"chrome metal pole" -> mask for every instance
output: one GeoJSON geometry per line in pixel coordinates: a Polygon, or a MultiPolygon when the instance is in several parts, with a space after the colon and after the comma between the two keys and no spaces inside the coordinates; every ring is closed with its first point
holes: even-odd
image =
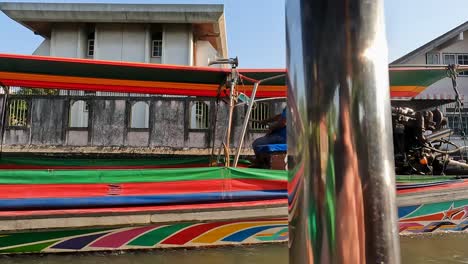
{"type": "Polygon", "coordinates": [[[288,72],[288,106],[290,111],[288,116],[289,218],[289,257],[292,264],[307,263],[400,263],[399,246],[395,197],[395,183],[387,56],[385,37],[382,0],[287,0],[286,9],[287,64],[288,72]]]}
{"type": "Polygon", "coordinates": [[[238,162],[240,154],[242,148],[245,135],[249,121],[251,113],[251,112],[254,102],[257,89],[260,84],[260,82],[255,82],[254,85],[251,96],[250,103],[248,104],[248,108],[244,118],[244,120],[241,133],[239,140],[239,145],[236,152],[235,158],[233,163],[233,167],[237,167],[238,162]]]}
{"type": "Polygon", "coordinates": [[[239,139],[239,145],[236,152],[235,158],[233,163],[233,167],[237,167],[238,162],[243,145],[245,135],[249,121],[252,108],[256,100],[255,101],[256,92],[258,88],[259,85],[263,82],[265,82],[273,80],[284,77],[286,75],[283,74],[279,75],[263,79],[255,83],[252,92],[251,96],[250,103],[248,106],[247,112],[246,112],[243,124],[241,133],[239,139]]]}

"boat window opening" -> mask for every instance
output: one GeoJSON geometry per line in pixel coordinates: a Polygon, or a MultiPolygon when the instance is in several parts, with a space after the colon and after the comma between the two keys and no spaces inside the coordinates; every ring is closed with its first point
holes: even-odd
{"type": "Polygon", "coordinates": [[[88,35],[87,46],[87,55],[88,57],[92,57],[94,56],[95,44],[95,34],[96,33],[92,32],[88,35]]]}
{"type": "Polygon", "coordinates": [[[145,129],[149,128],[149,105],[148,103],[143,101],[138,101],[140,102],[133,103],[131,107],[130,120],[130,128],[145,129]]]}
{"type": "MultiPolygon", "coordinates": [[[[468,65],[468,53],[459,53],[455,54],[444,54],[444,64],[450,65],[453,64],[464,65],[468,65]]],[[[459,72],[459,76],[468,76],[468,71],[463,71],[465,72],[459,72]]]]}
{"type": "MultiPolygon", "coordinates": [[[[261,121],[268,120],[270,117],[270,104],[268,103],[256,103],[256,104],[252,110],[250,118],[255,121],[261,121]]],[[[254,130],[264,130],[268,129],[266,124],[262,124],[258,122],[251,122],[251,129],[254,130]]]]}
{"type": "Polygon", "coordinates": [[[436,65],[440,64],[439,55],[439,53],[427,53],[426,56],[426,64],[436,64],[436,65]]]}
{"type": "Polygon", "coordinates": [[[76,101],[71,101],[69,113],[69,127],[72,128],[87,128],[88,126],[88,122],[90,106],[88,102],[83,100],[78,100],[76,101]]]}
{"type": "Polygon", "coordinates": [[[152,36],[152,41],[151,45],[152,49],[152,54],[151,52],[152,57],[157,58],[162,56],[162,46],[163,36],[162,32],[155,32],[152,36]]]}
{"type": "Polygon", "coordinates": [[[200,101],[198,101],[193,103],[191,109],[190,128],[195,129],[208,129],[209,115],[209,107],[207,103],[200,101]]]}
{"type": "Polygon", "coordinates": [[[28,117],[29,105],[27,101],[26,100],[14,99],[16,100],[12,100],[9,102],[8,113],[8,126],[13,127],[26,127],[28,124],[28,117]]]}

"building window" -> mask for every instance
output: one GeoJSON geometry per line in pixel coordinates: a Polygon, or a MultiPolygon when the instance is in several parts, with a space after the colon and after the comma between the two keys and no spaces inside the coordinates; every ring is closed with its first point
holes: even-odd
{"type": "MultiPolygon", "coordinates": [[[[444,54],[444,64],[450,65],[453,64],[464,65],[468,65],[468,53],[462,53],[458,54],[444,54]]],[[[460,72],[459,75],[462,76],[468,76],[468,71],[464,71],[466,72],[460,72]]]]}
{"type": "Polygon", "coordinates": [[[190,127],[193,129],[207,129],[208,127],[209,117],[208,119],[209,113],[209,107],[207,103],[199,101],[195,102],[194,102],[191,108],[191,112],[190,127]]]}
{"type": "Polygon", "coordinates": [[[131,107],[130,124],[130,128],[147,129],[149,126],[149,104],[146,102],[141,101],[134,103],[131,107]]]}
{"type": "Polygon", "coordinates": [[[440,64],[439,55],[438,53],[427,53],[426,56],[426,64],[440,64]]]}
{"type": "Polygon", "coordinates": [[[88,57],[92,57],[94,56],[95,44],[95,33],[93,32],[88,35],[87,46],[87,55],[88,57]]]}
{"type": "Polygon", "coordinates": [[[71,101],[71,106],[69,112],[69,127],[72,128],[87,128],[88,126],[89,110],[89,103],[83,100],[79,100],[77,101],[71,101]]]}
{"type": "Polygon", "coordinates": [[[152,46],[151,44],[152,50],[152,57],[161,57],[162,55],[162,46],[163,36],[162,32],[155,32],[157,33],[153,33],[152,38],[152,46]]]}
{"type": "MultiPolygon", "coordinates": [[[[253,121],[261,121],[268,120],[270,117],[270,105],[267,103],[257,103],[253,106],[256,108],[252,109],[250,119],[253,121]]],[[[251,122],[251,129],[254,130],[265,130],[267,129],[267,125],[259,123],[260,122],[251,122]]]]}
{"type": "Polygon", "coordinates": [[[448,123],[448,127],[452,129],[456,135],[462,135],[462,132],[464,132],[464,135],[468,135],[468,116],[462,116],[462,118],[460,121],[460,116],[458,115],[448,115],[447,118],[448,123]]]}
{"type": "Polygon", "coordinates": [[[13,127],[26,127],[28,123],[28,114],[29,106],[27,101],[25,100],[12,100],[9,102],[8,113],[8,126],[13,127]]]}

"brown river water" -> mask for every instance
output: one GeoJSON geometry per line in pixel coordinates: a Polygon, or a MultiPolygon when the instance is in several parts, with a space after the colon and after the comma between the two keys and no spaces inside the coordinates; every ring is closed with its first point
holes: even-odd
{"type": "MultiPolygon", "coordinates": [[[[232,247],[186,250],[182,249],[174,250],[164,250],[142,251],[110,253],[66,254],[55,255],[49,254],[44,255],[8,256],[0,256],[0,264],[24,264],[28,263],[41,264],[86,264],[90,263],[97,264],[193,264],[201,263],[206,264],[238,264],[238,263],[261,264],[288,263],[288,250],[286,244],[275,244],[273,245],[266,245],[242,247],[232,247]]],[[[401,243],[402,263],[414,264],[439,263],[447,264],[456,263],[468,263],[468,233],[460,234],[422,236],[408,236],[400,238],[401,243]]]]}

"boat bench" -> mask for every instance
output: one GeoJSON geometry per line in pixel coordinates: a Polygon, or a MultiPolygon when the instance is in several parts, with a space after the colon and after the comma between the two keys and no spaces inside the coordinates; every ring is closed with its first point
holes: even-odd
{"type": "Polygon", "coordinates": [[[286,170],[287,168],[287,144],[270,144],[266,145],[259,145],[257,148],[258,152],[266,162],[266,164],[268,164],[270,169],[281,170],[286,170]]]}

